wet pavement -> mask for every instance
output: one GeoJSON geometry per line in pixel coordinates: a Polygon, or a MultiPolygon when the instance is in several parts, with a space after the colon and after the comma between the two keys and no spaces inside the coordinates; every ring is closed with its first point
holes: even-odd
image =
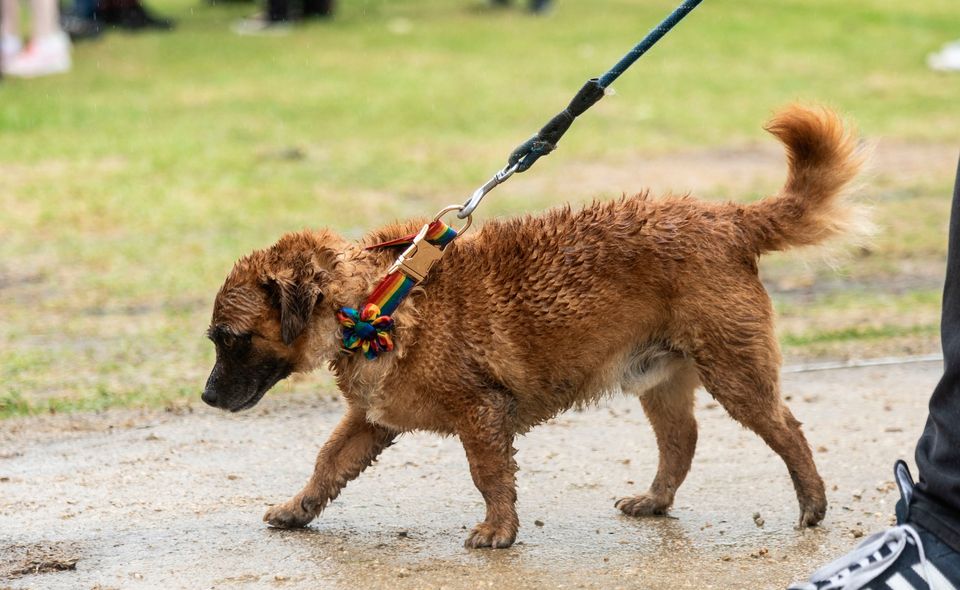
{"type": "Polygon", "coordinates": [[[784,374],[784,396],[804,426],[832,502],[822,527],[796,531],[798,507],[784,463],[753,434],[737,425],[703,392],[697,398],[700,441],[693,467],[668,517],[632,519],[613,508],[615,498],[644,490],[656,471],[657,455],[653,435],[636,399],[616,397],[586,411],[566,413],[519,440],[518,508],[522,526],[515,547],[505,550],[466,550],[461,545],[469,530],[483,515],[483,502],[472,484],[459,441],[425,434],[404,435],[305,531],[270,530],[260,520],[265,509],[297,492],[310,474],[316,452],[340,415],[339,403],[288,396],[270,396],[249,414],[227,415],[197,404],[189,412],[113,411],[97,415],[19,419],[0,422],[0,588],[74,589],[85,588],[781,588],[856,544],[860,536],[889,525],[898,494],[891,478],[894,459],[910,457],[926,416],[927,399],[940,373],[939,361],[906,365],[784,374]],[[34,574],[44,562],[35,557],[52,554],[67,569],[34,574]]]}

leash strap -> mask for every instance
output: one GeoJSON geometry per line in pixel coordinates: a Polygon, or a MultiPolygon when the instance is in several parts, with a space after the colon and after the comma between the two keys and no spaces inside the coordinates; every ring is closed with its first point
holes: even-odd
{"type": "Polygon", "coordinates": [[[702,0],[684,0],[681,4],[601,77],[589,80],[578,92],[568,106],[545,125],[532,137],[516,148],[509,156],[507,165],[499,171],[485,184],[474,192],[458,213],[458,217],[462,219],[471,214],[485,195],[514,174],[526,171],[540,158],[552,152],[560,139],[572,124],[575,119],[603,97],[607,88],[677,24],[702,2],[702,0]]]}
{"type": "MultiPolygon", "coordinates": [[[[445,246],[458,236],[458,232],[440,220],[434,220],[430,224],[426,233],[425,238],[428,242],[441,247],[445,246]]],[[[414,233],[403,237],[383,242],[366,247],[365,250],[371,250],[399,246],[407,246],[411,245],[418,234],[414,233]]]]}
{"type": "Polygon", "coordinates": [[[702,2],[702,0],[686,0],[679,6],[658,25],[654,28],[616,64],[600,77],[599,84],[604,89],[611,84],[651,48],[677,24],[702,2]]]}
{"type": "Polygon", "coordinates": [[[577,93],[565,109],[556,115],[533,136],[515,149],[509,156],[507,165],[481,187],[477,189],[463,206],[452,205],[440,211],[431,223],[424,225],[417,234],[381,243],[367,248],[372,249],[404,245],[408,246],[369,295],[360,309],[342,307],[336,315],[340,324],[343,350],[349,353],[360,349],[367,359],[374,359],[381,354],[395,349],[391,334],[394,324],[391,315],[416,285],[425,279],[430,269],[442,256],[445,247],[466,231],[470,224],[472,213],[484,196],[515,173],[527,171],[539,158],[552,152],[560,139],[572,124],[574,120],[602,98],[606,88],[699,4],[703,0],[686,0],[618,62],[601,77],[589,80],[577,93]],[[458,211],[457,217],[468,221],[458,232],[440,220],[441,216],[452,210],[458,211]]]}
{"type": "Polygon", "coordinates": [[[382,353],[392,351],[394,346],[391,334],[394,323],[391,315],[419,282],[424,280],[429,269],[439,260],[445,247],[465,231],[465,226],[459,232],[439,219],[435,219],[424,227],[416,234],[370,246],[367,250],[403,245],[409,246],[367,297],[360,309],[343,307],[335,314],[341,326],[342,347],[347,352],[362,351],[366,359],[374,359],[382,353]]]}

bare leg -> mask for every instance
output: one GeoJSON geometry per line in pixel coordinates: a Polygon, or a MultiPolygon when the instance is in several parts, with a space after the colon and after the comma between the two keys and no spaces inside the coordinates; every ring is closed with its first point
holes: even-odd
{"type": "Polygon", "coordinates": [[[656,475],[648,491],[642,494],[617,500],[615,506],[629,516],[663,515],[672,504],[676,491],[684,480],[690,468],[697,443],[697,426],[694,414],[694,392],[699,383],[696,372],[691,369],[684,369],[676,374],[671,381],[662,384],[643,394],[640,399],[645,412],[655,432],[659,451],[659,463],[656,475]]]}
{"type": "Polygon", "coordinates": [[[476,408],[466,416],[459,429],[458,433],[465,450],[474,483],[481,493],[486,504],[486,516],[484,521],[475,526],[464,543],[467,548],[489,547],[494,548],[506,548],[513,544],[519,527],[519,523],[515,507],[516,499],[515,477],[517,466],[514,460],[513,432],[510,426],[511,402],[509,396],[493,393],[483,406],[476,408]]]}
{"type": "Polygon", "coordinates": [[[305,526],[323,511],[326,505],[335,498],[346,484],[355,478],[374,461],[381,451],[392,443],[396,433],[367,421],[362,411],[350,409],[337,426],[317,457],[314,473],[302,491],[287,502],[270,508],[263,519],[272,526],[282,528],[295,528],[305,526]]]}
{"type": "Polygon", "coordinates": [[[59,5],[57,0],[31,0],[31,5],[33,29],[33,39],[41,39],[54,34],[60,32],[59,21],[59,5]]]}
{"type": "Polygon", "coordinates": [[[18,0],[0,0],[3,4],[0,7],[3,17],[0,23],[0,33],[5,36],[10,36],[19,38],[21,36],[20,27],[20,9],[18,0]]]}

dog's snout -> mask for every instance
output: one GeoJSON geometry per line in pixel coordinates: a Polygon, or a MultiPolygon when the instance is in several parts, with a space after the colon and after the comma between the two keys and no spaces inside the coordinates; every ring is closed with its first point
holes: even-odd
{"type": "Polygon", "coordinates": [[[221,396],[218,392],[220,391],[219,383],[221,374],[221,366],[219,360],[214,366],[205,384],[204,390],[201,396],[202,401],[211,406],[220,408],[221,396]]]}
{"type": "Polygon", "coordinates": [[[203,392],[201,396],[202,401],[211,406],[217,407],[218,397],[215,391],[212,390],[212,388],[206,388],[203,392]]]}

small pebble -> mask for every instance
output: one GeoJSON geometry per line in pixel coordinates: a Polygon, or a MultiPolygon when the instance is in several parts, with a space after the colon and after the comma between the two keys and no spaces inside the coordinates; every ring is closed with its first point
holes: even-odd
{"type": "Polygon", "coordinates": [[[538,527],[542,527],[544,526],[544,522],[540,520],[535,520],[534,523],[534,525],[538,527]]]}

